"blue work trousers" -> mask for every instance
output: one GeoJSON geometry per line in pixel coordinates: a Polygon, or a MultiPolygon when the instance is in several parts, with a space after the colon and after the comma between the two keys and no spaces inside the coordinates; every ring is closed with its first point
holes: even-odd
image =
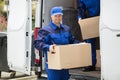
{"type": "Polygon", "coordinates": [[[87,39],[86,41],[87,43],[91,43],[92,53],[92,66],[95,66],[96,64],[96,38],[91,38],[93,39],[87,39]]]}
{"type": "Polygon", "coordinates": [[[67,69],[58,70],[48,69],[48,64],[46,62],[46,71],[48,76],[48,80],[68,80],[69,78],[69,70],[67,69]]]}

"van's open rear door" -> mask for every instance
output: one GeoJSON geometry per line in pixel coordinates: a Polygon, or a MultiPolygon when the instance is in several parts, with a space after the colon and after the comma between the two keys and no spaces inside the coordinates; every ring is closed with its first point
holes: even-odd
{"type": "Polygon", "coordinates": [[[120,61],[119,63],[120,59],[120,9],[116,9],[119,7],[120,7],[119,2],[120,4],[120,0],[105,0],[101,0],[101,7],[100,22],[100,45],[101,61],[101,80],[120,80],[120,61]],[[109,3],[107,2],[109,1],[109,3]]]}
{"type": "Polygon", "coordinates": [[[8,64],[11,70],[22,72],[29,75],[30,74],[31,64],[31,38],[32,34],[31,29],[32,31],[31,26],[31,0],[9,0],[10,3],[9,8],[8,27],[7,25],[8,29],[8,42],[7,40],[8,48],[7,52],[8,54],[8,64]]]}

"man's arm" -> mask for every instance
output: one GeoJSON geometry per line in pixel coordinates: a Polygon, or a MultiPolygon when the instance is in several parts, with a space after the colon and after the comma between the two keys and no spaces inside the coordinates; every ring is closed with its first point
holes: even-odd
{"type": "MultiPolygon", "coordinates": [[[[38,33],[38,37],[37,38],[34,42],[33,44],[36,49],[41,50],[45,50],[49,51],[49,45],[45,43],[45,38],[48,37],[48,36],[49,32],[45,30],[41,29],[40,29],[38,33]]],[[[48,39],[49,39],[50,38],[48,38],[48,39]]]]}

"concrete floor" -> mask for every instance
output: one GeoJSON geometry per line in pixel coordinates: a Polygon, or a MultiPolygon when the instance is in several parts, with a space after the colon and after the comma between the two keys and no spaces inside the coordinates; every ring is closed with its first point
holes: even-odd
{"type": "Polygon", "coordinates": [[[15,76],[13,78],[14,73],[12,72],[3,72],[2,71],[0,80],[37,80],[35,78],[37,77],[35,76],[37,75],[33,74],[30,76],[24,74],[19,72],[16,72],[15,76]]]}

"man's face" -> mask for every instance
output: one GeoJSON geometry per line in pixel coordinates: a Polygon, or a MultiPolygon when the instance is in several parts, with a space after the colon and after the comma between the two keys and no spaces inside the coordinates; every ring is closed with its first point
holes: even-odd
{"type": "Polygon", "coordinates": [[[60,23],[62,20],[62,15],[60,14],[56,14],[58,15],[53,15],[51,16],[52,22],[56,24],[60,24],[60,23]]]}

